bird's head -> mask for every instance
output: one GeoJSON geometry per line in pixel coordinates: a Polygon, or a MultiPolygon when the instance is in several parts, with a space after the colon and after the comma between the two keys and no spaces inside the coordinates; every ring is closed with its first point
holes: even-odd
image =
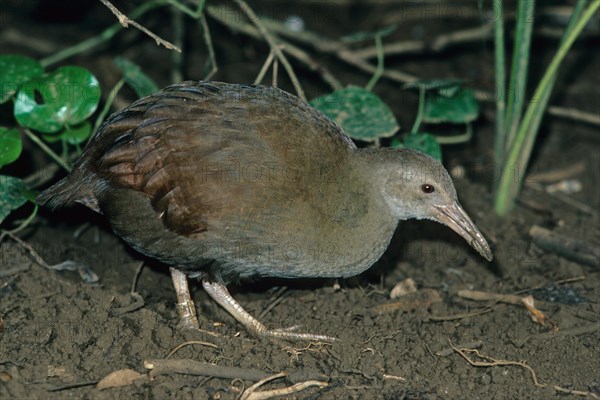
{"type": "Polygon", "coordinates": [[[421,152],[407,149],[393,149],[385,152],[385,170],[384,196],[394,215],[400,219],[430,219],[448,226],[459,234],[476,250],[490,262],[493,258],[491,249],[482,234],[459,203],[455,187],[448,173],[440,162],[421,152]]]}

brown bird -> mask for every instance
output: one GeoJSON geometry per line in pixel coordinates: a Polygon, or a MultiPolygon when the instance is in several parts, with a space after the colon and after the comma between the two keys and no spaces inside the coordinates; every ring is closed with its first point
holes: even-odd
{"type": "Polygon", "coordinates": [[[225,284],[260,277],[349,277],[367,270],[385,251],[400,220],[412,218],[435,220],[451,227],[485,258],[491,261],[492,253],[486,241],[461,206],[449,175],[439,162],[415,150],[376,148],[359,149],[328,117],[296,97],[277,88],[212,82],[185,82],[170,86],[110,116],[87,146],[67,177],[45,191],[38,198],[38,202],[54,207],[79,202],[106,216],[116,233],[139,252],[169,265],[178,300],[178,312],[184,327],[198,327],[195,307],[189,293],[187,277],[200,278],[207,293],[252,333],[263,336],[303,339],[330,340],[328,336],[296,332],[290,329],[268,329],[243,309],[228,292],[225,284]]]}

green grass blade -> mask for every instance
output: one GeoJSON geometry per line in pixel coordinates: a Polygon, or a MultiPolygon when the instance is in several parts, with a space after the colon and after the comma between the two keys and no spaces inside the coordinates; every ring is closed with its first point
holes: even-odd
{"type": "Polygon", "coordinates": [[[514,49],[512,59],[512,67],[508,92],[508,98],[506,108],[506,117],[505,127],[507,134],[505,145],[507,150],[510,148],[515,135],[519,126],[525,103],[525,99],[527,86],[527,75],[529,67],[531,40],[534,22],[535,0],[519,0],[516,21],[514,49]]]}
{"type": "Polygon", "coordinates": [[[503,0],[494,0],[493,5],[498,14],[494,24],[495,56],[495,83],[497,92],[496,105],[496,130],[494,140],[494,159],[497,164],[501,165],[503,161],[506,137],[505,127],[504,129],[506,102],[505,104],[506,82],[505,59],[504,18],[503,0]]]}
{"type": "Polygon", "coordinates": [[[552,85],[555,80],[558,69],[563,61],[574,42],[591,18],[600,7],[600,1],[594,1],[581,15],[579,19],[573,23],[572,28],[565,37],[538,86],[536,93],[540,93],[539,101],[531,102],[524,117],[521,125],[516,135],[514,144],[511,148],[506,162],[503,166],[500,183],[495,200],[495,210],[501,216],[506,214],[512,207],[522,185],[525,173],[541,120],[550,96],[552,85]]]}
{"type": "Polygon", "coordinates": [[[561,40],[561,44],[568,38],[572,31],[575,26],[581,17],[589,0],[578,0],[571,15],[566,29],[561,40]]]}

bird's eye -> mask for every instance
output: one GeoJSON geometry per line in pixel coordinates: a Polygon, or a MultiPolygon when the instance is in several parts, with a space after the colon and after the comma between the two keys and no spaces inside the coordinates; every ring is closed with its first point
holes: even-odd
{"type": "Polygon", "coordinates": [[[429,194],[435,191],[435,189],[433,185],[427,184],[423,184],[421,187],[422,191],[427,194],[429,194]]]}

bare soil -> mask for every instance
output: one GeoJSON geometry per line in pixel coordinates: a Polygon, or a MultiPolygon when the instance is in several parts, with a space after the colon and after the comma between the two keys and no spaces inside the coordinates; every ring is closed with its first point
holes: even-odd
{"type": "MultiPolygon", "coordinates": [[[[484,103],[484,112],[472,143],[444,148],[444,162],[455,172],[464,167],[454,178],[461,202],[494,247],[495,261],[487,263],[450,229],[432,222],[410,221],[401,223],[386,254],[376,265],[358,277],[345,280],[259,281],[231,287],[232,294],[246,309],[272,327],[300,325],[302,330],[338,337],[334,344],[267,341],[251,336],[195,284],[191,287],[203,328],[218,333],[218,337],[178,329],[174,290],[166,267],[142,258],[114,235],[103,218],[80,206],[51,213],[45,210],[23,237],[50,265],[70,259],[86,265],[99,276],[99,284],[86,284],[77,273],[48,270],[33,261],[23,249],[8,238],[2,242],[0,278],[0,398],[5,399],[93,399],[140,398],[235,399],[254,382],[177,373],[148,378],[144,360],[163,359],[177,346],[188,341],[205,341],[217,347],[191,343],[171,356],[275,374],[282,371],[307,373],[328,381],[328,387],[307,389],[284,398],[363,399],[542,399],[582,397],[563,392],[576,389],[591,399],[600,394],[600,271],[537,248],[528,233],[532,225],[540,225],[564,236],[599,244],[600,159],[598,127],[559,118],[546,117],[529,173],[564,170],[581,161],[585,169],[573,177],[582,183],[582,190],[567,197],[591,208],[592,212],[536,188],[535,176],[529,180],[513,213],[503,220],[493,213],[491,187],[497,172],[492,162],[493,105],[484,103]],[[523,306],[509,304],[471,301],[457,295],[464,289],[505,294],[532,295],[550,323],[536,324],[523,306]],[[381,311],[381,307],[399,301],[389,299],[391,289],[405,278],[413,278],[420,294],[438,293],[437,303],[418,297],[396,310],[381,311]],[[128,386],[99,390],[94,383],[112,372],[127,368],[145,375],[128,386]],[[449,346],[477,348],[482,354],[497,360],[521,362],[525,365],[472,366],[449,346]],[[123,310],[137,301],[129,292],[141,261],[146,261],[135,287],[144,302],[142,307],[123,310]],[[85,224],[90,224],[77,239],[73,234],[85,224]]],[[[16,3],[7,6],[0,31],[1,52],[41,57],[93,35],[115,20],[95,2],[68,21],[47,20],[16,3]],[[14,31],[31,39],[25,47],[11,39],[14,31]],[[31,44],[48,43],[46,52],[31,44]]],[[[92,69],[107,92],[120,76],[110,61],[119,54],[131,58],[161,85],[169,84],[169,52],[155,47],[153,41],[130,29],[97,51],[67,61],[92,69]]],[[[391,57],[386,65],[428,78],[465,78],[481,85],[493,81],[491,42],[478,42],[436,55],[391,57]]],[[[600,111],[600,53],[591,51],[598,43],[597,35],[578,44],[565,63],[552,104],[594,112],[600,111]]],[[[379,26],[378,21],[391,13],[393,6],[351,7],[334,3],[320,7],[310,2],[306,6],[272,5],[275,18],[295,13],[304,18],[308,29],[334,37],[379,26]]],[[[268,52],[267,45],[230,32],[209,19],[221,69],[214,79],[233,82],[252,82],[268,52]]],[[[426,38],[478,23],[474,19],[427,18],[405,20],[391,39],[426,38]]],[[[375,89],[397,114],[405,132],[416,114],[417,97],[403,93],[398,83],[383,79],[375,89]]],[[[186,78],[201,79],[205,52],[197,27],[188,23],[186,78]]],[[[332,69],[343,83],[365,84],[369,77],[317,53],[315,57],[332,69]]],[[[558,41],[535,37],[534,83],[558,41]]],[[[297,66],[303,85],[314,93],[328,91],[317,76],[297,66]]],[[[37,155],[6,172],[24,176],[48,161],[37,155]]],[[[168,20],[158,15],[144,20],[148,27],[169,38],[168,20]]],[[[263,385],[259,391],[290,386],[290,380],[282,379],[263,385]]],[[[119,108],[134,99],[131,93],[124,90],[116,103],[119,108]]],[[[2,107],[2,125],[6,125],[11,113],[2,107]]],[[[292,90],[284,78],[281,87],[292,90]]],[[[469,353],[475,361],[486,361],[469,353]]]]}

